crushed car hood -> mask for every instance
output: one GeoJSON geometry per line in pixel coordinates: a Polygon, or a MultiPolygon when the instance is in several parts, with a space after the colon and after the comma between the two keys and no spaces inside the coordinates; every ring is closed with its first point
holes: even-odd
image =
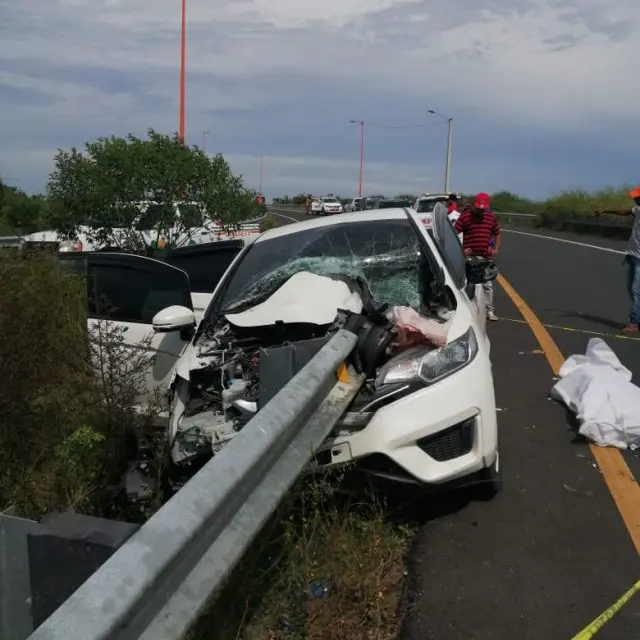
{"type": "Polygon", "coordinates": [[[305,323],[321,325],[330,324],[334,319],[339,308],[357,313],[363,309],[363,302],[359,295],[353,292],[345,282],[304,271],[295,274],[265,301],[243,312],[225,315],[226,320],[232,324],[242,328],[268,326],[280,321],[286,324],[295,323],[305,323]]]}

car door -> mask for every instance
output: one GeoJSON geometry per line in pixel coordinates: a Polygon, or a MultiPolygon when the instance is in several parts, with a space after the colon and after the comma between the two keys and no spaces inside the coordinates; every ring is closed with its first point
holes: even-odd
{"type": "Polygon", "coordinates": [[[151,258],[121,253],[88,252],[59,254],[61,262],[70,266],[78,273],[87,276],[88,329],[95,334],[101,323],[113,323],[121,328],[125,348],[130,351],[133,359],[141,348],[147,350],[156,358],[146,373],[144,394],[136,400],[141,405],[151,403],[157,395],[167,388],[172,372],[186,345],[190,342],[193,332],[184,330],[155,334],[152,324],[153,317],[160,311],[175,304],[193,310],[188,274],[176,267],[151,258]]]}
{"type": "Polygon", "coordinates": [[[435,206],[432,216],[432,233],[434,241],[456,285],[474,313],[481,328],[486,334],[486,301],[482,285],[467,284],[466,269],[466,258],[459,238],[455,231],[447,212],[447,208],[443,202],[438,202],[435,206]]]}
{"type": "Polygon", "coordinates": [[[193,308],[198,325],[202,318],[214,291],[222,277],[227,270],[246,245],[244,241],[240,239],[234,240],[225,240],[171,249],[158,255],[166,263],[183,271],[188,275],[193,308]]]}

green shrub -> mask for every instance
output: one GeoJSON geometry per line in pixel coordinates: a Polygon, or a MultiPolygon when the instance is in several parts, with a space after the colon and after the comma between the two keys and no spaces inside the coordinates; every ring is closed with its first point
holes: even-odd
{"type": "Polygon", "coordinates": [[[260,223],[260,231],[263,232],[276,227],[279,226],[278,221],[275,216],[267,215],[260,223]]]}
{"type": "Polygon", "coordinates": [[[88,333],[86,310],[86,283],[82,279],[63,270],[56,256],[40,254],[25,259],[5,252],[0,266],[0,367],[2,382],[0,386],[0,509],[14,505],[23,516],[37,518],[48,511],[70,507],[86,513],[101,515],[111,511],[121,474],[126,465],[127,440],[132,428],[146,425],[134,408],[142,387],[151,358],[142,349],[139,356],[131,357],[124,353],[124,339],[118,326],[104,321],[88,333]]]}

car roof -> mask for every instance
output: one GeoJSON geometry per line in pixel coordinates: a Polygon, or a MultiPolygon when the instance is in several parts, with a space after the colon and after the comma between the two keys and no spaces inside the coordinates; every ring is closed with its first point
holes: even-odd
{"type": "Polygon", "coordinates": [[[305,230],[333,226],[337,226],[343,224],[372,221],[381,220],[388,220],[407,219],[407,214],[405,208],[398,207],[378,210],[368,210],[350,213],[339,214],[338,216],[323,217],[316,219],[302,221],[274,228],[265,232],[258,237],[254,242],[260,242],[296,233],[305,230]]]}

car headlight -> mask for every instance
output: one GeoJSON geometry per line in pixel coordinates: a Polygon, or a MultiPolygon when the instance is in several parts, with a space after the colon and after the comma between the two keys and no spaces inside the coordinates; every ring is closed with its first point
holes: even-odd
{"type": "Polygon", "coordinates": [[[425,351],[420,349],[418,354],[415,349],[407,353],[407,358],[403,359],[399,356],[390,361],[388,366],[381,371],[377,384],[389,384],[416,381],[420,381],[427,385],[431,385],[461,369],[470,363],[478,352],[478,342],[472,327],[466,333],[443,347],[425,351]]]}

